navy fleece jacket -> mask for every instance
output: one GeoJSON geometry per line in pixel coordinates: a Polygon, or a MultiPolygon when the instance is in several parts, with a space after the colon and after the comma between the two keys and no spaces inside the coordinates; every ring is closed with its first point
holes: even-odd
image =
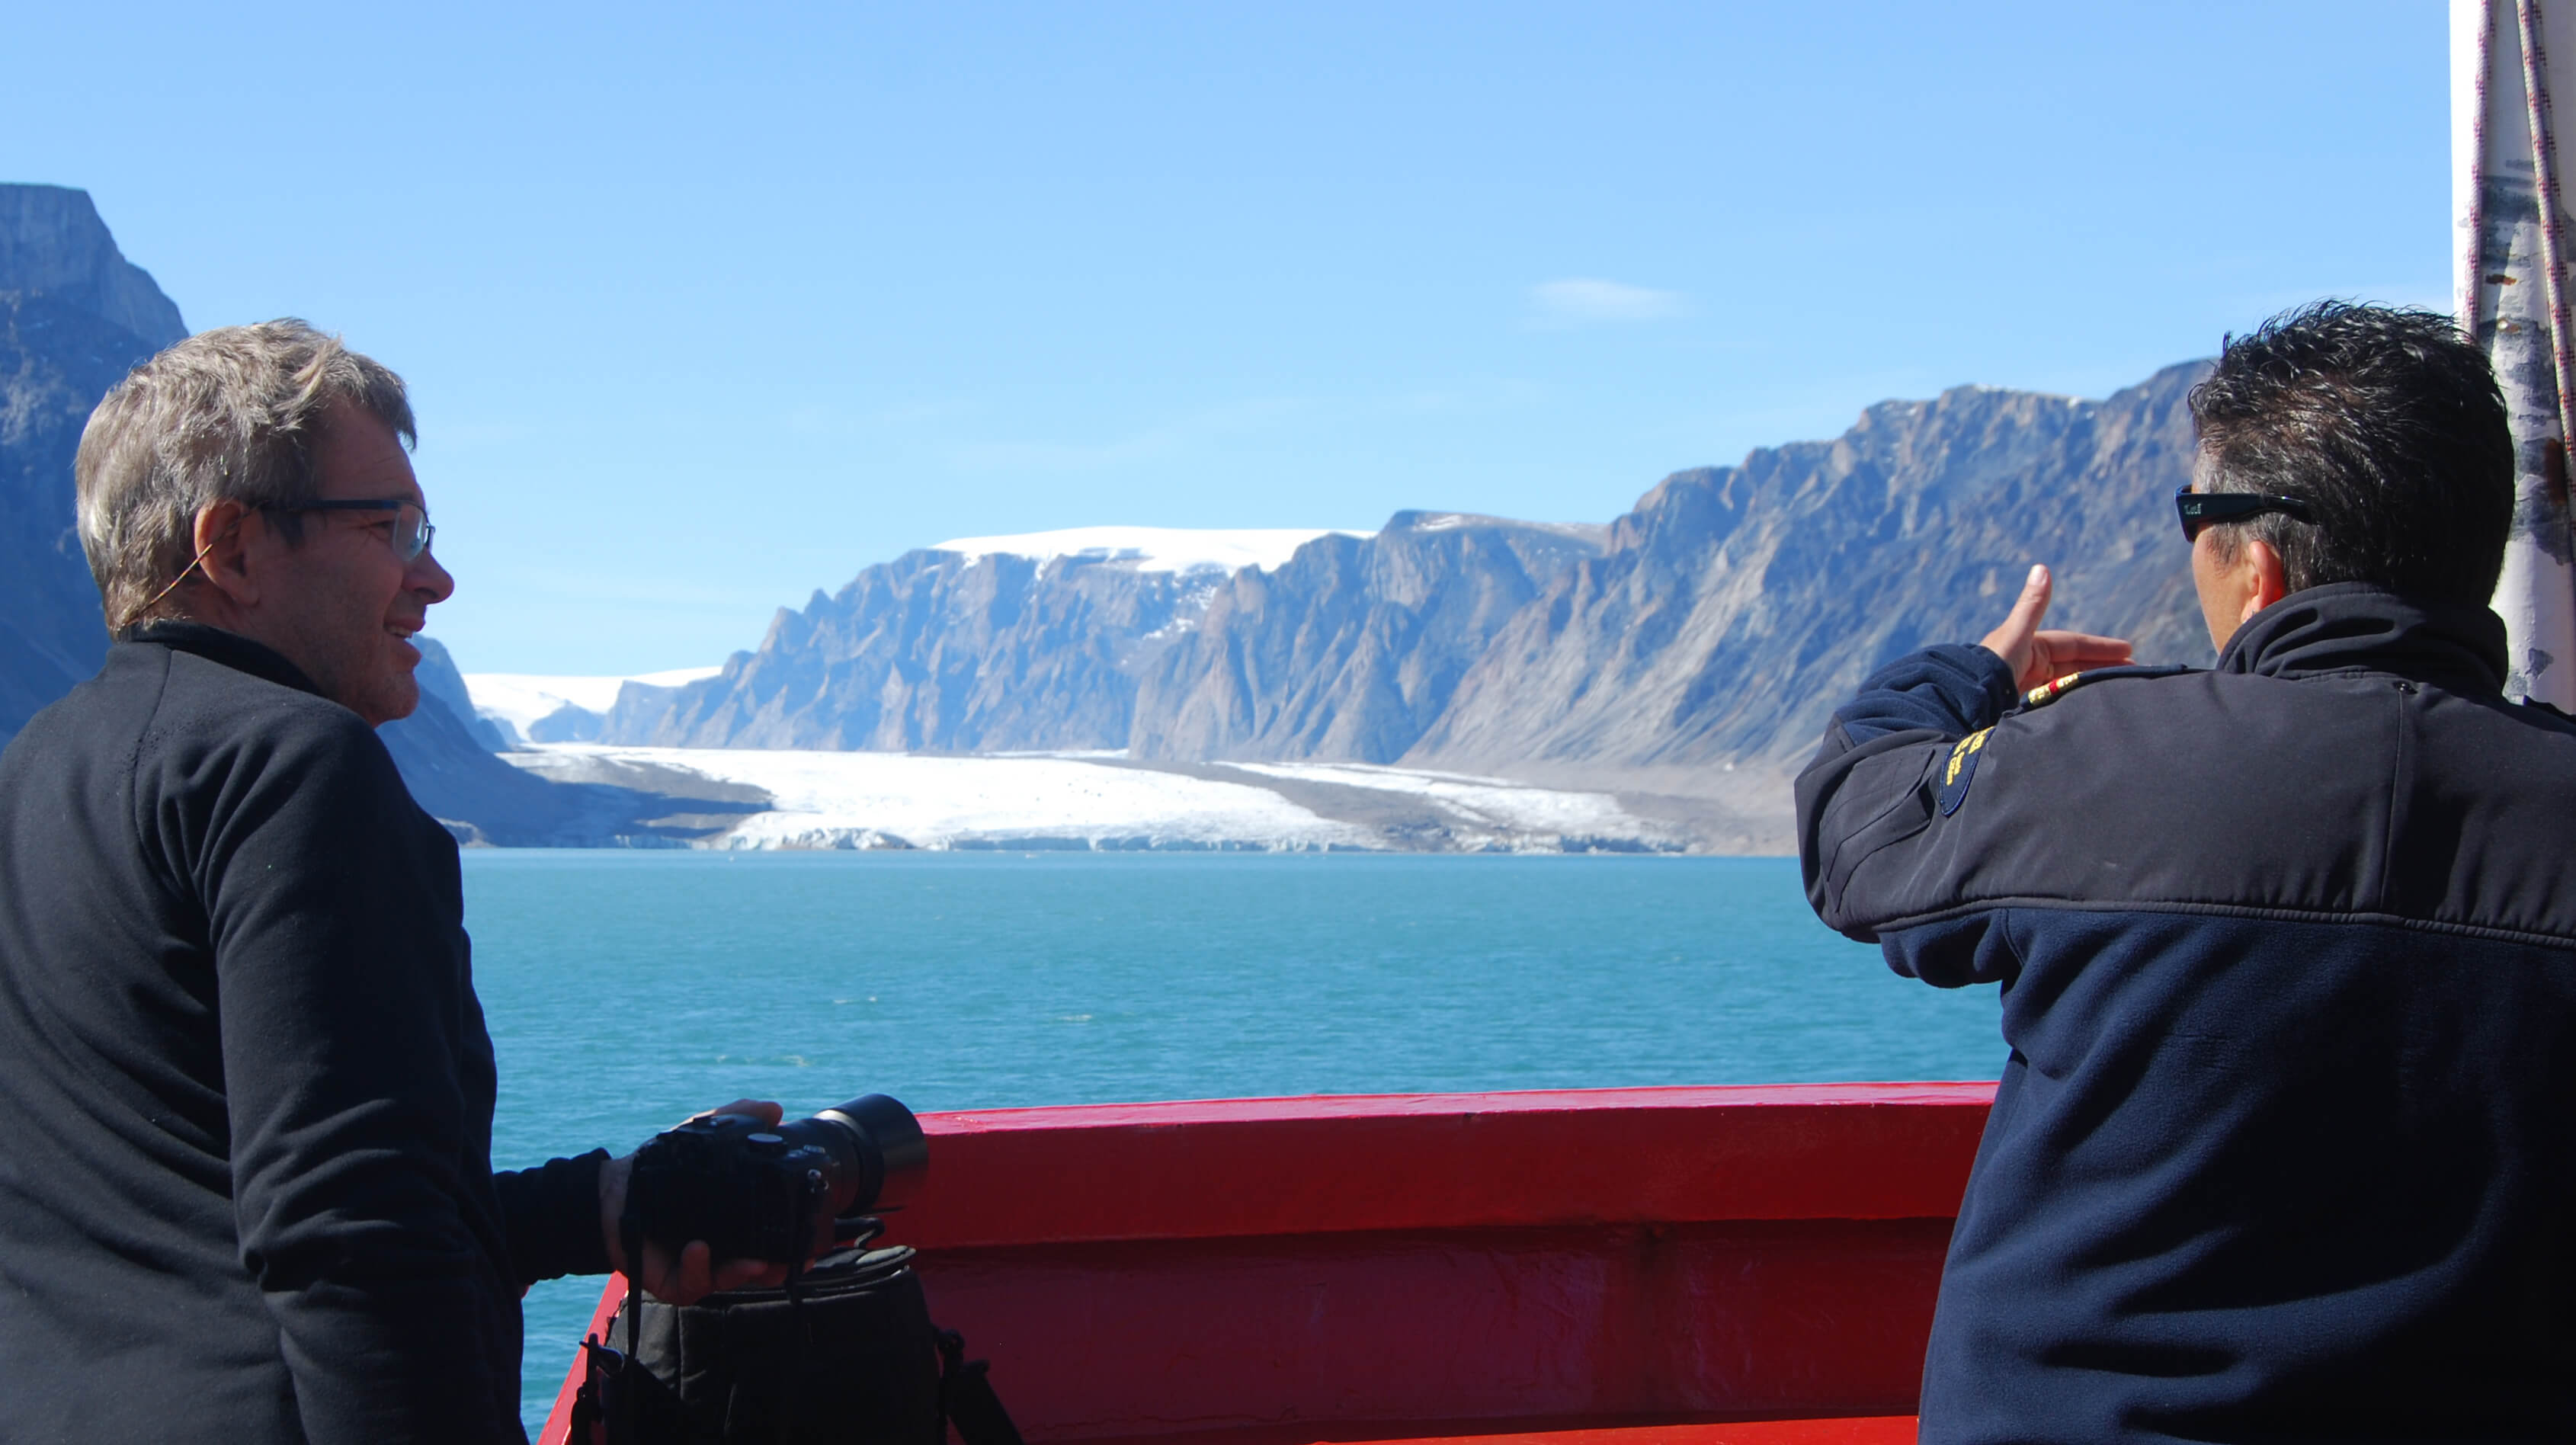
{"type": "Polygon", "coordinates": [[[0,756],[0,1427],[8,1441],[519,1441],[520,1293],[535,1278],[606,1269],[596,1198],[598,1153],[515,1176],[490,1170],[494,1059],[472,985],[454,840],[415,805],[374,732],[265,647],[207,627],[161,623],[114,647],[98,676],[38,715],[0,756]]]}
{"type": "Polygon", "coordinates": [[[1940,986],[2000,982],[2009,1059],[1953,1237],[1924,1374],[1924,1441],[2520,1440],[2576,1436],[2576,724],[2500,696],[2504,635],[2495,615],[2342,584],[2293,594],[2241,628],[2212,670],[2114,668],[2021,700],[1999,661],[1978,647],[1939,647],[1884,668],[1840,714],[1796,787],[1805,878],[1819,916],[1854,938],[1880,942],[1893,969],[1940,986]]]}

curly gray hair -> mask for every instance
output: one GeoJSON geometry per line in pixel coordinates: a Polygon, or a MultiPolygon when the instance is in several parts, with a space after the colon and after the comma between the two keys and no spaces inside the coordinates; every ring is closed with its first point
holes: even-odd
{"type": "MultiPolygon", "coordinates": [[[[75,462],[78,531],[112,632],[180,607],[163,599],[194,563],[193,526],[202,509],[227,500],[253,507],[290,507],[313,499],[317,486],[310,459],[310,443],[332,405],[347,400],[377,417],[408,444],[417,437],[404,383],[396,373],[303,322],[292,318],[206,331],[175,344],[135,369],[101,401],[86,424],[75,462]]],[[[291,515],[279,518],[290,542],[298,538],[291,515]]]]}

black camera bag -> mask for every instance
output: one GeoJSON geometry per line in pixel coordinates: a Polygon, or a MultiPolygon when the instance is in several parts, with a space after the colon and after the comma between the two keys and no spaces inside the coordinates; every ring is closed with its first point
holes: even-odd
{"type": "Polygon", "coordinates": [[[941,1445],[952,1420],[966,1445],[1020,1445],[1019,1437],[985,1377],[985,1363],[964,1361],[962,1338],[933,1326],[909,1247],[867,1250],[861,1245],[821,1258],[786,1287],[709,1295],[694,1306],[673,1306],[631,1290],[609,1336],[624,1352],[595,1339],[585,1343],[588,1376],[576,1399],[572,1440],[585,1445],[602,1424],[607,1445],[941,1445]]]}

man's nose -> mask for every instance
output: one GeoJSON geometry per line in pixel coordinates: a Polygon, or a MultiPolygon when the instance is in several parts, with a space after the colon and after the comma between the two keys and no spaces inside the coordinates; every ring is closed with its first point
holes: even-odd
{"type": "Polygon", "coordinates": [[[427,594],[427,603],[431,605],[442,602],[452,595],[455,589],[454,579],[438,561],[431,550],[424,548],[411,564],[405,579],[407,589],[427,594]]]}

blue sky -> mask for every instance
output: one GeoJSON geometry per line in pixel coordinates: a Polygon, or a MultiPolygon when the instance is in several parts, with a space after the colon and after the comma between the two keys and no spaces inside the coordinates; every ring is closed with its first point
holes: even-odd
{"type": "Polygon", "coordinates": [[[711,663],[758,642],[771,613],[908,548],[947,538],[1088,524],[1372,528],[1404,506],[1607,521],[1668,471],[1841,430],[1870,402],[1972,382],[2101,396],[2296,301],[2332,293],[2447,307],[2445,13],[2436,3],[1399,5],[799,6],[23,7],[11,15],[12,83],[0,92],[0,179],[79,185],[197,328],[295,313],[341,333],[409,378],[424,431],[417,458],[461,592],[431,622],[469,670],[618,673],[711,663]]]}

